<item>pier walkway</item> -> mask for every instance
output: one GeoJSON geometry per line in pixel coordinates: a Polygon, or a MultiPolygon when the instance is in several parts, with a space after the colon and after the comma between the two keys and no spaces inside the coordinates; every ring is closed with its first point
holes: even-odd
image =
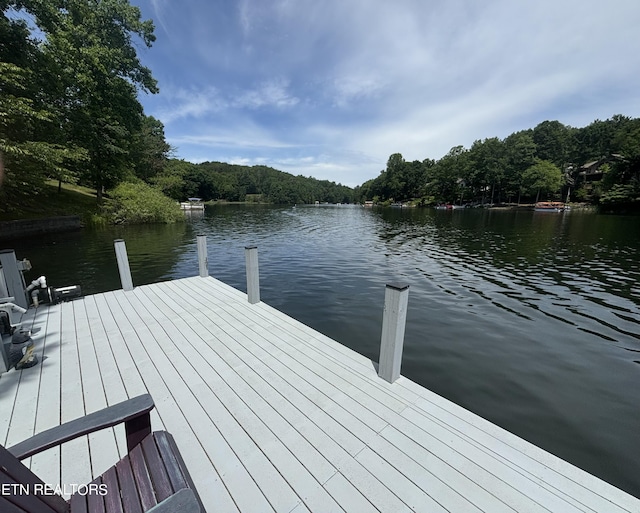
{"type": "MultiPolygon", "coordinates": [[[[194,277],[87,296],[71,302],[28,310],[22,325],[33,328],[40,364],[30,369],[9,372],[0,376],[0,443],[10,446],[42,430],[148,391],[155,399],[152,428],[169,430],[174,436],[208,511],[233,512],[427,511],[432,512],[561,512],[638,513],[640,501],[402,377],[392,385],[379,378],[371,361],[263,303],[249,304],[246,295],[210,277],[194,277]]],[[[86,483],[109,467],[126,452],[122,427],[90,435],[33,457],[28,464],[46,483],[66,485],[86,483]]]]}

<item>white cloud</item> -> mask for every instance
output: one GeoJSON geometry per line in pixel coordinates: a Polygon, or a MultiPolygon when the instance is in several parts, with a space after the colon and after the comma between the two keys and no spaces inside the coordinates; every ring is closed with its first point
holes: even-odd
{"type": "Polygon", "coordinates": [[[151,68],[160,80],[162,100],[147,102],[165,124],[180,152],[209,151],[222,155],[324,175],[376,176],[391,153],[400,152],[408,159],[440,158],[454,145],[470,145],[474,140],[495,136],[504,137],[513,131],[532,127],[548,118],[577,126],[618,113],[640,117],[640,100],[634,88],[640,79],[640,31],[640,9],[632,2],[605,3],[592,0],[542,0],[535,2],[448,0],[401,0],[394,2],[379,0],[294,0],[241,0],[237,3],[208,3],[203,0],[184,7],[158,0],[148,0],[162,14],[175,41],[179,41],[181,62],[172,59],[178,50],[165,45],[166,58],[151,68]],[[171,69],[161,67],[171,61],[171,69]]]}
{"type": "Polygon", "coordinates": [[[365,101],[380,96],[385,88],[385,82],[381,77],[371,74],[357,75],[353,73],[348,75],[340,77],[336,77],[333,81],[331,95],[334,106],[347,107],[354,101],[365,101]]]}
{"type": "Polygon", "coordinates": [[[234,107],[243,108],[245,107],[254,109],[264,107],[276,107],[278,108],[295,106],[301,100],[288,92],[288,81],[281,79],[274,79],[262,83],[258,87],[242,92],[233,99],[231,103],[234,107]]]}
{"type": "Polygon", "coordinates": [[[201,118],[216,112],[226,109],[228,105],[227,101],[223,98],[215,87],[206,87],[203,89],[198,89],[194,87],[189,89],[181,88],[170,88],[164,97],[165,102],[165,106],[159,109],[158,116],[165,125],[184,118],[201,118]]]}
{"type": "Polygon", "coordinates": [[[153,19],[158,22],[167,35],[169,31],[165,22],[164,9],[166,5],[168,0],[150,0],[153,12],[153,19]]]}
{"type": "Polygon", "coordinates": [[[203,123],[195,126],[190,130],[179,127],[176,136],[173,126],[169,128],[167,136],[171,145],[205,148],[217,151],[229,149],[237,153],[238,148],[245,148],[247,152],[281,150],[291,150],[300,147],[286,138],[279,138],[278,134],[264,128],[258,124],[246,119],[237,119],[233,121],[228,120],[224,123],[203,123]]]}
{"type": "Polygon", "coordinates": [[[242,90],[234,94],[230,93],[224,93],[215,87],[207,86],[200,89],[196,87],[186,88],[169,87],[164,95],[164,105],[158,108],[157,115],[165,125],[184,119],[200,119],[218,113],[231,110],[270,108],[280,109],[293,107],[301,100],[287,91],[288,83],[284,80],[276,80],[266,81],[254,88],[242,90]]]}

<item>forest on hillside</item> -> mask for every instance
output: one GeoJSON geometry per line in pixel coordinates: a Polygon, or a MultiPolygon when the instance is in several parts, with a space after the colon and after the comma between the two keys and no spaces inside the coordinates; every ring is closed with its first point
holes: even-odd
{"type": "Polygon", "coordinates": [[[162,171],[152,178],[151,182],[162,190],[164,194],[175,199],[183,199],[189,197],[199,197],[206,201],[214,200],[258,202],[281,204],[298,204],[319,202],[340,203],[351,203],[354,199],[354,191],[349,187],[326,180],[319,180],[311,177],[297,176],[265,166],[242,166],[218,162],[190,163],[183,160],[169,159],[162,171]]]}
{"type": "Polygon", "coordinates": [[[514,133],[502,140],[496,137],[475,141],[469,149],[457,145],[439,160],[405,161],[400,153],[390,155],[386,168],[375,178],[366,182],[356,190],[356,195],[361,201],[370,200],[380,203],[401,202],[414,200],[421,204],[446,203],[472,203],[489,204],[553,199],[577,201],[589,201],[611,207],[617,206],[640,207],[640,119],[617,115],[604,121],[596,120],[584,128],[575,128],[556,121],[544,121],[533,128],[514,133]]]}

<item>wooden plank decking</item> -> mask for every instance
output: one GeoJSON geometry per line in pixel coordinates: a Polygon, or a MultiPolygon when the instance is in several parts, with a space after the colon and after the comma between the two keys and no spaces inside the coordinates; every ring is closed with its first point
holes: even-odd
{"type": "MultiPolygon", "coordinates": [[[[0,444],[11,445],[39,431],[147,391],[154,397],[153,428],[172,432],[208,511],[275,512],[329,511],[574,512],[639,512],[640,501],[402,377],[392,385],[378,378],[372,362],[263,303],[248,305],[246,295],[212,278],[195,277],[90,296],[68,303],[28,311],[22,322],[33,328],[41,365],[5,374],[0,378],[0,444]]],[[[70,443],[32,458],[29,465],[49,484],[85,483],[114,463],[126,451],[122,429],[114,428],[70,443]]]]}

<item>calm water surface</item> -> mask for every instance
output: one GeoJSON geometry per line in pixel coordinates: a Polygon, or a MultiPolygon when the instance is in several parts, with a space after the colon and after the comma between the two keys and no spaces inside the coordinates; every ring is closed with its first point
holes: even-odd
{"type": "Polygon", "coordinates": [[[385,282],[403,282],[411,284],[402,373],[422,385],[640,498],[640,217],[604,216],[576,211],[563,214],[473,210],[456,211],[373,209],[345,206],[298,207],[292,208],[228,206],[215,208],[181,226],[120,228],[61,235],[12,243],[19,258],[30,258],[34,268],[29,279],[45,274],[52,285],[80,284],[86,294],[120,287],[112,243],[114,238],[125,238],[135,285],[197,274],[196,233],[208,235],[210,275],[245,291],[244,245],[259,245],[262,300],[376,361],[378,357],[385,282]]]}

